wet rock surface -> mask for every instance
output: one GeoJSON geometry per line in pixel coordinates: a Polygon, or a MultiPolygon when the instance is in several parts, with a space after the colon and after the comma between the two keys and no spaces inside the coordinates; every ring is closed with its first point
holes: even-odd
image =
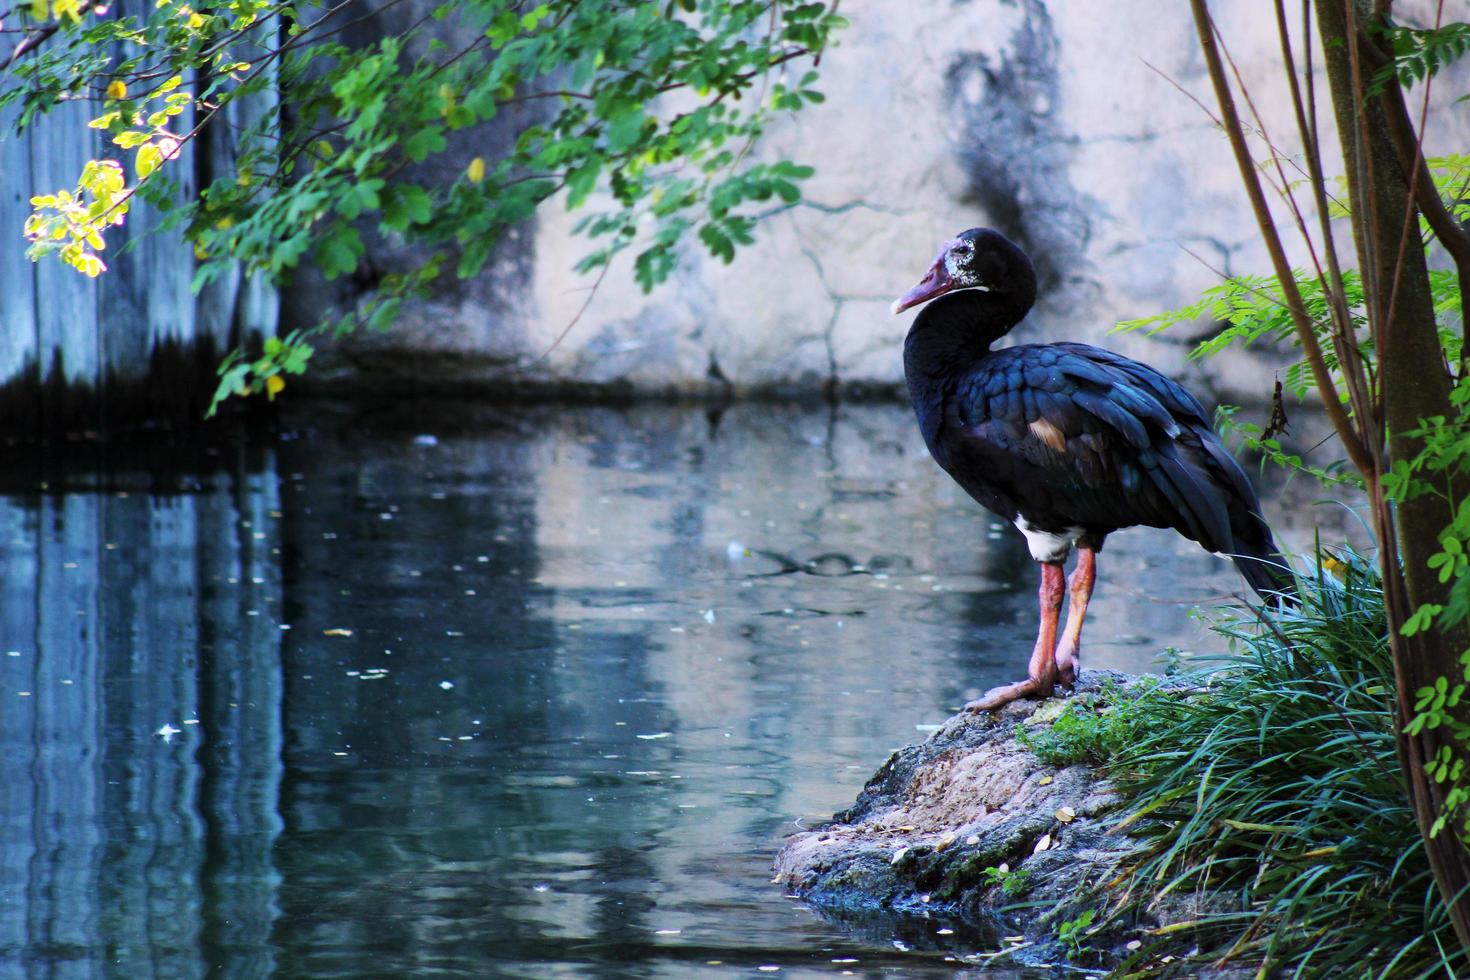
{"type": "MultiPolygon", "coordinates": [[[[1116,879],[1121,862],[1140,847],[1140,841],[1114,829],[1123,800],[1107,777],[1092,765],[1047,766],[1017,738],[1018,732],[1042,730],[1060,714],[1068,699],[1059,697],[1040,702],[1019,701],[991,714],[956,714],[926,740],[898,750],[872,777],[852,807],[835,815],[830,824],[790,837],[774,861],[778,880],[822,913],[841,919],[877,910],[963,918],[1005,950],[1013,964],[1066,964],[1068,947],[1058,939],[1059,928],[1098,903],[1086,901],[1087,887],[1116,879]]],[[[1183,902],[1177,907],[1159,906],[1148,921],[1113,923],[1087,937],[1088,965],[1121,960],[1130,953],[1129,943],[1161,925],[1190,917],[1183,902]]],[[[1109,685],[1127,692],[1140,679],[1110,671],[1085,671],[1072,698],[1096,696],[1109,685]]]]}

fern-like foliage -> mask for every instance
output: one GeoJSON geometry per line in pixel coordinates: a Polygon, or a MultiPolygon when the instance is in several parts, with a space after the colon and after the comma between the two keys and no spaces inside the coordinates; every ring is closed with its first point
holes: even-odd
{"type": "MultiPolygon", "coordinates": [[[[1144,331],[1153,334],[1180,324],[1213,324],[1215,328],[1191,352],[1192,359],[1207,358],[1233,345],[1247,347],[1260,344],[1301,347],[1280,285],[1275,276],[1233,276],[1205,290],[1198,301],[1180,308],[1117,323],[1115,332],[1144,331]]],[[[1312,462],[1292,452],[1264,426],[1250,422],[1233,407],[1223,406],[1216,415],[1217,428],[1268,460],[1284,466],[1289,470],[1306,473],[1326,486],[1361,482],[1346,460],[1337,457],[1324,463],[1312,462]]],[[[1453,269],[1430,269],[1429,278],[1441,343],[1448,363],[1459,363],[1463,334],[1460,319],[1461,282],[1453,269]]],[[[1323,353],[1324,362],[1341,389],[1339,362],[1331,338],[1331,302],[1316,271],[1297,269],[1292,274],[1323,353]]],[[[1470,220],[1470,154],[1429,157],[1427,163],[1438,191],[1457,220],[1470,220]]],[[[1367,322],[1362,280],[1358,270],[1348,269],[1342,272],[1341,290],[1348,309],[1352,335],[1371,371],[1377,356],[1367,322]]],[[[1286,366],[1280,378],[1283,387],[1300,400],[1316,388],[1308,362],[1298,358],[1286,366]]],[[[1334,219],[1346,215],[1345,197],[1332,205],[1334,219]]],[[[1427,245],[1433,242],[1433,232],[1421,219],[1421,233],[1427,245]]],[[[1466,540],[1470,543],[1470,513],[1467,509],[1466,540]]],[[[1470,594],[1467,590],[1466,609],[1470,616],[1470,594]]]]}
{"type": "MultiPolygon", "coordinates": [[[[1204,291],[1199,301],[1186,307],[1119,323],[1114,330],[1124,332],[1143,329],[1152,334],[1178,324],[1209,318],[1220,324],[1220,330],[1200,342],[1191,353],[1192,360],[1209,357],[1232,345],[1249,346],[1260,342],[1297,343],[1291,316],[1275,276],[1234,276],[1204,291]]],[[[1297,286],[1318,335],[1325,338],[1330,326],[1330,306],[1318,276],[1301,269],[1293,271],[1297,286]]],[[[1342,287],[1347,298],[1355,330],[1364,325],[1362,283],[1356,269],[1343,272],[1342,287]]],[[[1303,361],[1288,366],[1284,380],[1287,387],[1299,397],[1311,390],[1313,383],[1308,366],[1303,361]]],[[[1324,355],[1330,369],[1336,372],[1336,359],[1329,344],[1324,344],[1324,355]]]]}
{"type": "Polygon", "coordinates": [[[1391,76],[1396,75],[1400,83],[1407,88],[1432,76],[1470,51],[1470,23],[1456,22],[1436,28],[1419,28],[1390,24],[1381,27],[1380,32],[1393,51],[1394,57],[1392,64],[1384,67],[1373,80],[1372,90],[1380,92],[1391,76]]]}

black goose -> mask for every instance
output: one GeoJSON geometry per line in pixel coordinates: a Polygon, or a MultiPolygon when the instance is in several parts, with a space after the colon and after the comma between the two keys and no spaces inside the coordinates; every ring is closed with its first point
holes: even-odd
{"type": "Polygon", "coordinates": [[[1229,555],[1254,591],[1267,598],[1289,594],[1291,583],[1246,474],[1215,436],[1198,401],[1174,381],[1142,363],[1090,345],[1070,343],[990,348],[1025,316],[1036,298],[1035,270],[1021,249],[993,229],[969,229],[944,245],[924,279],[892,305],[895,313],[928,301],[909,330],[904,347],[905,378],[924,439],[934,459],[980,504],[1015,524],[1026,538],[1032,557],[1041,564],[1040,625],[1026,680],[997,688],[965,707],[972,711],[992,710],[1017,699],[1049,697],[1057,681],[1075,684],[1082,625],[1095,580],[1096,556],[1109,532],[1136,525],[1171,528],[1213,552],[1229,555]],[[1068,617],[1059,642],[1057,634],[1064,587],[1070,594],[1068,617]],[[1063,564],[1075,544],[1079,559],[1070,580],[1064,581],[1063,564]]]}

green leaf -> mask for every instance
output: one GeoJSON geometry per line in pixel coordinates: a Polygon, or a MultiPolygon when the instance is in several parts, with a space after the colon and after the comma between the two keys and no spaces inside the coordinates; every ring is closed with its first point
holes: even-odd
{"type": "Polygon", "coordinates": [[[358,232],[350,225],[343,222],[338,222],[331,226],[318,245],[315,252],[316,260],[323,274],[330,280],[355,270],[359,258],[363,253],[363,247],[358,232]]]}
{"type": "Polygon", "coordinates": [[[1443,611],[1443,605],[1425,603],[1404,622],[1400,630],[1402,636],[1413,636],[1428,628],[1434,617],[1443,611]]]}
{"type": "Polygon", "coordinates": [[[464,245],[457,268],[459,278],[464,279],[469,278],[479,273],[490,254],[492,243],[489,239],[482,237],[472,238],[464,245]]]}
{"type": "Polygon", "coordinates": [[[734,255],[734,242],[719,226],[713,223],[709,223],[702,226],[699,231],[699,238],[705,243],[712,255],[720,259],[727,264],[733,261],[734,255]]]}
{"type": "Polygon", "coordinates": [[[473,125],[476,121],[476,114],[466,104],[457,104],[448,111],[445,117],[446,122],[451,130],[458,130],[473,125]]]}
{"type": "Polygon", "coordinates": [[[607,144],[610,151],[615,154],[621,154],[633,147],[639,140],[643,132],[645,117],[640,108],[630,107],[608,120],[607,133],[607,144]]]}
{"type": "Polygon", "coordinates": [[[635,259],[635,278],[645,294],[651,292],[655,286],[666,280],[674,265],[674,258],[667,246],[659,246],[642,251],[635,259]]]}
{"type": "Polygon", "coordinates": [[[408,137],[403,143],[403,151],[413,162],[421,162],[433,153],[442,152],[446,146],[446,142],[440,129],[436,126],[419,130],[408,137]]]}
{"type": "Polygon", "coordinates": [[[596,187],[598,178],[602,167],[602,160],[598,157],[592,157],[583,164],[575,168],[568,174],[566,182],[568,195],[567,200],[568,209],[574,209],[583,204],[596,187]]]}
{"type": "Polygon", "coordinates": [[[432,219],[432,202],[427,192],[419,186],[410,184],[391,185],[384,195],[383,214],[383,225],[388,228],[405,232],[411,225],[425,223],[432,219]]]}
{"type": "Polygon", "coordinates": [[[380,178],[351,184],[343,191],[337,202],[336,209],[341,216],[350,220],[359,216],[363,211],[375,209],[379,206],[379,191],[384,183],[380,178]]]}

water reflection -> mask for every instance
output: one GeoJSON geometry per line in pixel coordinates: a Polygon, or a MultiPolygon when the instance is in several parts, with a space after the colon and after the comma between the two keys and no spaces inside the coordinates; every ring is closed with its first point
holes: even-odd
{"type": "Polygon", "coordinates": [[[0,618],[0,887],[0,976],[198,975],[217,957],[231,976],[267,976],[277,961],[270,937],[277,916],[272,848],[279,831],[280,748],[282,727],[280,634],[274,613],[281,592],[276,480],[268,473],[213,479],[193,494],[166,496],[107,490],[5,499],[0,512],[6,560],[0,618]]]}
{"type": "MultiPolygon", "coordinates": [[[[989,685],[1020,675],[1034,622],[1034,568],[1017,536],[989,521],[926,459],[906,412],[888,405],[811,411],[739,407],[718,418],[676,409],[492,411],[453,405],[396,415],[337,411],[306,417],[231,465],[167,478],[112,468],[0,497],[6,564],[0,607],[0,976],[391,975],[438,970],[525,976],[685,976],[729,966],[781,965],[787,975],[832,975],[854,959],[867,975],[952,975],[944,959],[976,949],[983,937],[949,922],[875,919],[848,938],[769,886],[769,858],[794,820],[818,819],[846,804],[887,753],[989,685]]],[[[1165,533],[1133,532],[1110,541],[1092,614],[1087,665],[1144,669],[1163,646],[1210,644],[1189,618],[1189,603],[1242,588],[1230,566],[1165,533]]]]}

